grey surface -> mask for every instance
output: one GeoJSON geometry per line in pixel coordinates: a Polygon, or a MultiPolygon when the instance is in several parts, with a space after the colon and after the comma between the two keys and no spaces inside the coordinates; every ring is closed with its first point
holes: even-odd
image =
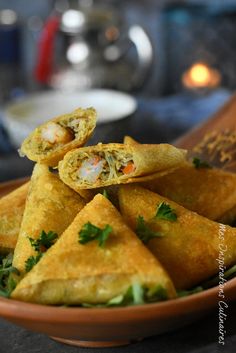
{"type": "Polygon", "coordinates": [[[44,335],[30,332],[12,325],[0,319],[0,353],[39,353],[43,352],[48,353],[100,353],[218,353],[235,353],[236,349],[236,303],[229,303],[229,307],[227,311],[227,318],[225,327],[227,334],[224,347],[218,344],[218,309],[202,319],[186,327],[173,332],[164,334],[146,339],[140,342],[124,347],[97,349],[72,347],[57,343],[44,335]]]}

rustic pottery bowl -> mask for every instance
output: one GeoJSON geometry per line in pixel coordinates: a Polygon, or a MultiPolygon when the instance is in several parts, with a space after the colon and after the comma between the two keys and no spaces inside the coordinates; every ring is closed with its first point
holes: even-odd
{"type": "MultiPolygon", "coordinates": [[[[221,298],[218,297],[218,286],[193,295],[159,303],[117,308],[73,308],[46,306],[21,302],[9,299],[0,298],[0,316],[18,325],[30,330],[46,334],[50,336],[57,341],[73,345],[89,347],[104,347],[124,345],[150,336],[170,331],[188,324],[201,317],[217,306],[221,298]]],[[[224,287],[225,301],[236,300],[236,278],[228,281],[224,287]]],[[[8,183],[0,184],[0,196],[12,190],[22,184],[25,180],[19,180],[8,183]]]]}

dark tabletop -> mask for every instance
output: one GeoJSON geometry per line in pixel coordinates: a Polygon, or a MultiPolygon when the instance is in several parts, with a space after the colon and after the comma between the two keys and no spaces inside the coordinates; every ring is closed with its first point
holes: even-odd
{"type": "Polygon", "coordinates": [[[0,353],[39,353],[43,352],[48,353],[109,353],[218,353],[236,353],[236,303],[228,303],[229,307],[226,312],[227,316],[225,327],[227,335],[224,346],[218,344],[218,308],[209,315],[198,321],[186,327],[180,329],[176,331],[145,339],[143,341],[124,347],[96,349],[71,347],[55,342],[46,336],[41,334],[30,332],[6,322],[0,319],[0,353]]]}

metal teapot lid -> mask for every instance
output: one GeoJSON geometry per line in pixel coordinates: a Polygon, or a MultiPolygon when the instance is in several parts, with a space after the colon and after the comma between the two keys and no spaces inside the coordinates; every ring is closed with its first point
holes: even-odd
{"type": "Polygon", "coordinates": [[[84,7],[73,9],[72,7],[64,12],[61,17],[61,23],[60,28],[62,32],[69,34],[76,34],[85,32],[92,29],[94,30],[98,30],[105,27],[112,25],[120,26],[122,23],[121,19],[117,11],[110,7],[110,8],[107,7],[105,8],[101,6],[92,6],[94,7],[84,8],[84,7]]]}

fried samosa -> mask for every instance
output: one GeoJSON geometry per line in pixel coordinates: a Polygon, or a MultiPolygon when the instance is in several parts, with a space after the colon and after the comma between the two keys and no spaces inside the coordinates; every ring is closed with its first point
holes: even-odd
{"type": "Polygon", "coordinates": [[[149,145],[128,145],[111,143],[106,145],[102,144],[76,149],[67,153],[64,158],[59,164],[59,174],[61,179],[68,185],[75,190],[97,188],[115,184],[128,183],[139,181],[152,179],[155,175],[164,174],[181,165],[185,162],[186,151],[167,144],[149,145]]]}
{"type": "Polygon", "coordinates": [[[30,184],[30,188],[26,203],[22,222],[19,235],[16,246],[13,259],[13,266],[17,268],[23,276],[25,269],[25,263],[29,257],[34,256],[36,253],[30,242],[29,237],[35,240],[39,238],[42,231],[48,232],[51,231],[56,232],[59,237],[73,220],[77,213],[81,210],[85,203],[84,202],[80,195],[79,195],[62,183],[60,179],[55,175],[51,173],[46,165],[35,164],[30,184]]]}
{"type": "Polygon", "coordinates": [[[224,221],[226,223],[230,221],[233,215],[227,217],[226,212],[232,209],[232,207],[236,205],[236,174],[213,168],[196,168],[190,163],[164,176],[158,177],[150,181],[142,183],[142,186],[174,201],[188,209],[196,212],[212,220],[220,220],[225,214],[224,221]]]}
{"type": "Polygon", "coordinates": [[[62,159],[67,152],[73,149],[84,145],[91,135],[96,125],[96,112],[93,108],[85,109],[79,108],[69,114],[67,114],[57,117],[38,127],[24,140],[20,150],[20,155],[24,156],[25,155],[31,160],[51,166],[57,166],[58,162],[62,159]]]}
{"type": "Polygon", "coordinates": [[[123,140],[124,144],[133,145],[137,145],[140,143],[138,142],[130,136],[126,135],[123,140]]]}
{"type": "Polygon", "coordinates": [[[16,189],[0,199],[0,252],[5,253],[5,252],[14,250],[17,240],[19,233],[24,210],[25,206],[26,199],[29,187],[29,183],[25,183],[25,184],[16,189]]]}
{"type": "Polygon", "coordinates": [[[217,274],[219,270],[219,264],[217,260],[219,257],[220,248],[228,250],[224,252],[224,265],[228,267],[236,263],[236,229],[217,223],[188,210],[174,202],[136,185],[121,186],[119,192],[120,210],[127,223],[140,237],[145,236],[147,239],[147,246],[162,264],[171,277],[177,289],[188,289],[217,274]]]}
{"type": "Polygon", "coordinates": [[[145,288],[145,292],[151,296],[158,290],[165,293],[167,298],[174,298],[176,294],[174,287],[168,275],[157,260],[127,226],[114,206],[102,195],[98,194],[76,217],[72,224],[68,227],[56,244],[49,249],[38,263],[23,279],[12,293],[11,297],[19,300],[44,304],[58,304],[77,305],[85,303],[90,304],[104,304],[114,298],[124,295],[133,284],[137,284],[145,288]],[[102,246],[95,236],[97,229],[100,233],[100,241],[104,240],[102,246]],[[109,236],[102,233],[110,228],[109,236]],[[83,231],[84,241],[80,240],[83,231]]]}

